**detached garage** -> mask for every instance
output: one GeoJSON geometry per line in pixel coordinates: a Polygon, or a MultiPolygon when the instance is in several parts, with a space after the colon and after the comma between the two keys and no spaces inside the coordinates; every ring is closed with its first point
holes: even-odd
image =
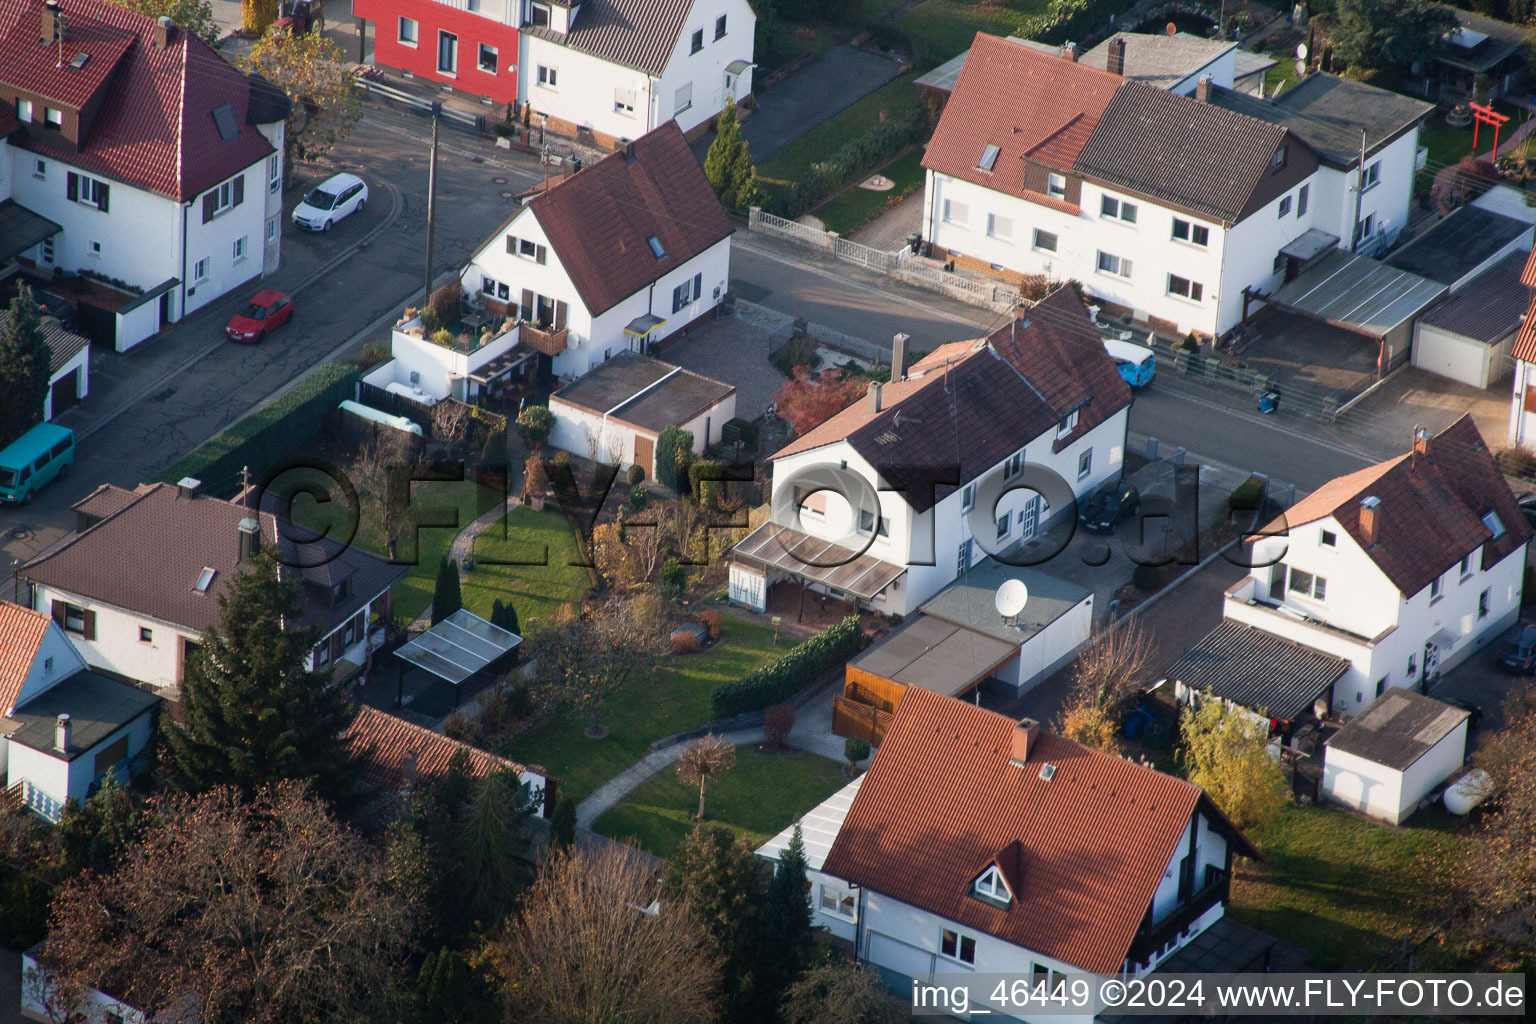
{"type": "Polygon", "coordinates": [[[724,423],[735,416],[736,396],[734,387],[638,353],[623,352],[602,363],[577,380],[555,392],[548,401],[554,423],[549,440],[553,446],[579,456],[625,467],[638,463],[650,480],[655,478],[655,447],[660,432],[671,425],[693,434],[693,450],[701,455],[708,444],[720,442],[724,423]]]}
{"type": "Polygon", "coordinates": [[[1529,302],[1529,290],[1521,281],[1521,272],[1530,253],[1515,251],[1421,315],[1415,329],[1412,363],[1420,368],[1480,388],[1487,388],[1505,377],[1513,368],[1511,348],[1529,302]]]}
{"type": "Polygon", "coordinates": [[[1465,757],[1469,713],[1408,689],[1391,688],[1327,741],[1322,789],[1327,799],[1392,824],[1401,824],[1441,782],[1460,769],[1465,757]]]}
{"type": "MultiPolygon", "coordinates": [[[[55,317],[45,316],[42,320],[42,329],[50,350],[50,374],[49,389],[44,401],[43,417],[46,422],[52,419],[84,398],[88,394],[90,345],[87,338],[67,330],[55,317]]],[[[0,330],[10,318],[8,310],[0,309],[0,330]]]]}

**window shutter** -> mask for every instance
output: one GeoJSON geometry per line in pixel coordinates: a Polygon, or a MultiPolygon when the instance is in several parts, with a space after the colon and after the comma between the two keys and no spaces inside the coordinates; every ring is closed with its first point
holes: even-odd
{"type": "Polygon", "coordinates": [[[243,202],[244,196],[244,180],[243,175],[234,179],[233,186],[233,197],[232,206],[238,206],[243,202]]]}
{"type": "Polygon", "coordinates": [[[61,627],[65,624],[65,602],[55,599],[51,603],[51,614],[53,621],[61,627]]]}
{"type": "Polygon", "coordinates": [[[506,237],[506,253],[516,255],[517,238],[509,233],[506,237]]]}
{"type": "Polygon", "coordinates": [[[702,273],[697,273],[693,279],[693,287],[692,298],[696,300],[702,297],[702,273]]]}
{"type": "Polygon", "coordinates": [[[217,190],[213,190],[206,194],[203,199],[203,213],[202,220],[204,224],[209,223],[213,218],[217,200],[217,190]]]}
{"type": "Polygon", "coordinates": [[[556,301],[554,311],[554,320],[553,329],[557,331],[564,328],[566,324],[568,306],[566,302],[562,301],[556,301]]]}
{"type": "Polygon", "coordinates": [[[543,266],[546,262],[546,256],[547,250],[544,245],[536,245],[536,262],[543,266]]]}
{"type": "Polygon", "coordinates": [[[525,320],[532,320],[535,314],[534,301],[534,296],[531,290],[526,288],[522,290],[521,299],[520,316],[525,320]]]}
{"type": "Polygon", "coordinates": [[[84,620],[83,633],[83,639],[90,641],[94,640],[96,635],[95,627],[96,623],[96,612],[86,609],[83,615],[84,620]]]}
{"type": "Polygon", "coordinates": [[[79,176],[73,172],[67,173],[67,198],[71,201],[77,201],[79,194],[79,176]]]}
{"type": "Polygon", "coordinates": [[[110,187],[105,183],[99,183],[97,196],[98,200],[98,207],[101,212],[105,213],[109,212],[109,199],[110,187]]]}
{"type": "Polygon", "coordinates": [[[1536,412],[1536,385],[1531,385],[1527,384],[1524,395],[1524,412],[1536,412]]]}

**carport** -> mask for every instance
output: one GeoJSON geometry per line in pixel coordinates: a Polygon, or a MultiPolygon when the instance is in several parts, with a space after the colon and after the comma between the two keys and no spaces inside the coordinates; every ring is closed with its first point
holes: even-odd
{"type": "Polygon", "coordinates": [[[426,671],[451,685],[454,691],[454,707],[458,706],[464,683],[521,644],[522,638],[462,608],[394,652],[402,661],[426,671]]]}
{"type": "Polygon", "coordinates": [[[1339,249],[1327,255],[1276,291],[1268,300],[1281,308],[1377,339],[1379,345],[1378,372],[1386,373],[1410,359],[1413,318],[1447,291],[1446,285],[1373,259],[1339,249]]]}
{"type": "Polygon", "coordinates": [[[1165,682],[1174,682],[1174,697],[1180,704],[1191,704],[1195,692],[1216,697],[1257,717],[1281,723],[1283,732],[1317,708],[1331,706],[1333,685],[1350,669],[1350,661],[1240,622],[1226,620],[1191,647],[1168,669],[1165,682]]]}

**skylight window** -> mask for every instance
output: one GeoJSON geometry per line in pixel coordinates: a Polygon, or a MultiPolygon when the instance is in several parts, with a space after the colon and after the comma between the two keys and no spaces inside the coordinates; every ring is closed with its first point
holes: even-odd
{"type": "Polygon", "coordinates": [[[1505,534],[1506,529],[1496,510],[1491,509],[1482,516],[1482,522],[1489,530],[1491,534],[1491,539],[1496,540],[1505,534]]]}
{"type": "Polygon", "coordinates": [[[227,103],[219,106],[211,112],[221,139],[226,142],[232,141],[239,136],[239,130],[231,105],[227,103]]]}
{"type": "Polygon", "coordinates": [[[216,574],[216,570],[208,567],[204,567],[201,572],[195,585],[195,590],[200,593],[206,593],[211,585],[216,574]]]}
{"type": "Polygon", "coordinates": [[[661,242],[657,236],[653,235],[647,237],[647,242],[656,259],[659,260],[664,259],[666,254],[661,242]]]}
{"type": "Polygon", "coordinates": [[[989,172],[993,170],[1000,151],[998,145],[987,144],[984,149],[977,166],[981,170],[989,172]]]}

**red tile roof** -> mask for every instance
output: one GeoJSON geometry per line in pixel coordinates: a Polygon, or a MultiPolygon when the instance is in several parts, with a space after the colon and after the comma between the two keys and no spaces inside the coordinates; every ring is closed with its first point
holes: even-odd
{"type": "Polygon", "coordinates": [[[1329,481],[1264,528],[1264,534],[1277,534],[1331,516],[1359,544],[1404,596],[1413,596],[1467,555],[1482,548],[1482,566],[1491,567],[1531,538],[1533,532],[1470,416],[1465,415],[1429,441],[1428,456],[1410,453],[1329,481]],[[1377,497],[1377,543],[1367,546],[1360,524],[1361,502],[1368,497],[1377,497]],[[1496,537],[1483,520],[1490,511],[1495,512],[1504,531],[1496,537]]]}
{"type": "Polygon", "coordinates": [[[1521,282],[1532,289],[1531,302],[1512,347],[1511,353],[1514,358],[1529,362],[1536,362],[1536,250],[1532,250],[1522,270],[1520,278],[1521,282]]]}
{"type": "Polygon", "coordinates": [[[1119,76],[980,32],[976,37],[922,162],[925,168],[1015,196],[1025,191],[1026,157],[1061,171],[1067,171],[1123,79],[1119,76]],[[999,153],[990,173],[977,166],[987,145],[999,146],[999,153]]]}
{"type": "Polygon", "coordinates": [[[670,121],[634,142],[635,159],[631,163],[622,151],[610,155],[529,201],[527,208],[533,212],[590,313],[597,316],[730,235],[734,229],[676,122],[670,121]],[[665,255],[658,261],[646,239],[656,236],[665,255]]]}
{"type": "Polygon", "coordinates": [[[1536,288],[1536,249],[1529,254],[1521,275],[1521,282],[1529,287],[1536,288]]]}
{"type": "Polygon", "coordinates": [[[1056,448],[1068,445],[1127,406],[1132,398],[1074,290],[1064,286],[985,339],[946,344],[911,367],[908,380],[889,383],[882,389],[881,412],[871,414],[862,398],[770,456],[774,460],[846,439],[916,511],[924,511],[953,490],[953,469],[959,467],[959,486],[977,478],[1078,409],[1078,425],[1056,448]]]}
{"type": "Polygon", "coordinates": [[[409,757],[414,756],[416,780],[434,784],[445,777],[455,754],[462,751],[467,755],[470,774],[474,777],[485,777],[502,770],[511,770],[521,775],[524,769],[521,765],[366,705],[361,705],[347,735],[356,752],[363,760],[363,779],[370,787],[387,792],[398,792],[406,783],[405,766],[409,757]]]}
{"type": "Polygon", "coordinates": [[[1110,974],[1120,970],[1177,846],[1197,808],[1209,813],[1241,856],[1257,854],[1197,786],[1040,730],[1024,768],[1009,763],[1015,721],[972,704],[910,686],[823,865],[824,871],[958,923],[1094,973],[1110,974]],[[973,880],[995,859],[1003,869],[1015,898],[1006,909],[970,897],[973,880]],[[1046,762],[1057,768],[1049,781],[1039,776],[1046,762]]]}
{"type": "Polygon", "coordinates": [[[0,716],[8,714],[14,706],[52,621],[48,616],[7,601],[0,601],[0,716]]]}
{"type": "Polygon", "coordinates": [[[272,145],[246,120],[251,82],[204,41],[178,29],[167,49],[157,49],[151,42],[154,20],[99,0],[65,0],[63,7],[68,24],[64,45],[66,65],[75,51],[92,53],[83,69],[57,68],[57,48],[43,48],[38,41],[41,5],[33,0],[0,0],[0,81],[57,99],[62,105],[75,106],[105,83],[101,108],[80,152],[65,154],[27,138],[34,129],[25,128],[19,144],[113,179],[181,200],[192,198],[273,153],[272,145]],[[213,119],[213,110],[229,103],[239,134],[224,142],[213,119]]]}

